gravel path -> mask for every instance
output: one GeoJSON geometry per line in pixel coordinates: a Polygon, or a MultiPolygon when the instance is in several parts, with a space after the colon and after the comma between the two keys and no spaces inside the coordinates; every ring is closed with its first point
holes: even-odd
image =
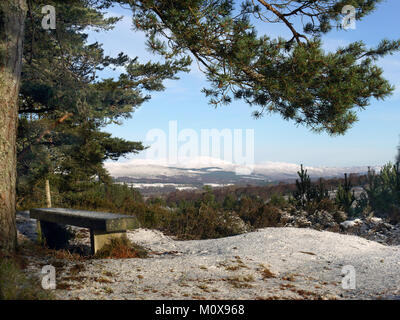
{"type": "MultiPolygon", "coordinates": [[[[387,246],[355,236],[297,228],[265,228],[257,231],[232,237],[207,240],[177,241],[155,230],[139,229],[128,233],[129,239],[148,248],[153,252],[148,259],[94,260],[86,260],[80,263],[68,262],[66,266],[57,271],[57,285],[56,296],[61,299],[396,299],[400,299],[400,246],[387,246]],[[349,265],[355,268],[356,289],[343,289],[342,284],[342,268],[349,265]]],[[[34,236],[34,221],[21,215],[18,220],[19,231],[30,237],[34,236]]],[[[41,262],[31,262],[30,269],[39,273],[41,262]]],[[[79,241],[87,242],[88,238],[83,238],[79,241]]],[[[81,234],[86,235],[87,231],[81,230],[81,234]]]]}

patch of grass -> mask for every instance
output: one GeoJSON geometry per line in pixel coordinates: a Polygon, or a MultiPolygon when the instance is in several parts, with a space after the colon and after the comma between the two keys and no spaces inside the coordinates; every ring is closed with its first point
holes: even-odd
{"type": "Polygon", "coordinates": [[[40,280],[29,277],[22,271],[21,266],[20,267],[14,258],[5,258],[0,256],[0,300],[51,300],[53,297],[50,292],[43,289],[40,284],[40,280]]]}
{"type": "Polygon", "coordinates": [[[207,285],[203,284],[201,284],[197,286],[198,288],[206,292],[210,292],[210,291],[207,285]]]}
{"type": "Polygon", "coordinates": [[[184,287],[189,287],[189,285],[188,284],[184,282],[180,282],[179,285],[179,286],[184,287]]]}
{"type": "Polygon", "coordinates": [[[94,255],[94,258],[101,259],[115,259],[136,258],[144,258],[148,257],[148,251],[143,247],[139,245],[130,242],[127,237],[123,237],[119,238],[111,239],[109,243],[107,244],[94,255]]]}
{"type": "Polygon", "coordinates": [[[163,297],[170,298],[173,296],[171,293],[161,293],[160,295],[163,297]]]}
{"type": "Polygon", "coordinates": [[[288,289],[292,289],[296,287],[295,286],[289,283],[287,284],[282,284],[280,285],[280,289],[284,290],[288,289]]]}
{"type": "Polygon", "coordinates": [[[112,283],[112,281],[108,279],[101,277],[93,277],[92,280],[99,283],[112,283]]]}
{"type": "Polygon", "coordinates": [[[283,275],[282,280],[294,282],[295,280],[295,276],[291,274],[290,275],[284,276],[283,275]]]}
{"type": "Polygon", "coordinates": [[[250,284],[250,282],[254,282],[254,277],[251,275],[247,275],[245,276],[241,276],[229,277],[226,279],[223,280],[226,281],[236,288],[250,288],[254,287],[250,284]]]}
{"type": "Polygon", "coordinates": [[[226,260],[217,264],[218,267],[223,267],[228,271],[236,271],[243,268],[244,269],[249,269],[238,256],[234,256],[236,260],[229,260],[231,261],[226,260]],[[229,264],[232,263],[234,264],[229,264]]]}
{"type": "Polygon", "coordinates": [[[85,270],[85,266],[82,264],[78,264],[78,263],[76,264],[70,268],[69,273],[72,275],[76,275],[81,272],[85,270]]]}
{"type": "Polygon", "coordinates": [[[276,278],[276,275],[269,270],[265,265],[260,265],[260,268],[257,270],[261,273],[262,277],[263,280],[271,278],[276,278]]]}
{"type": "Polygon", "coordinates": [[[301,296],[301,297],[305,299],[309,299],[313,298],[316,299],[320,299],[320,296],[317,294],[313,292],[306,290],[293,288],[290,290],[296,293],[301,296]]]}
{"type": "Polygon", "coordinates": [[[107,287],[103,289],[105,293],[110,294],[114,293],[113,289],[109,287],[107,287]]]}
{"type": "Polygon", "coordinates": [[[259,296],[254,299],[256,300],[282,300],[282,298],[277,296],[261,297],[259,296]]]}
{"type": "Polygon", "coordinates": [[[228,271],[236,271],[240,269],[240,266],[238,265],[230,265],[232,266],[227,266],[225,269],[228,271]]]}
{"type": "Polygon", "coordinates": [[[72,284],[65,282],[60,282],[62,283],[57,283],[57,289],[60,290],[71,290],[72,288],[72,284]]]}
{"type": "Polygon", "coordinates": [[[67,276],[62,278],[63,281],[69,281],[84,282],[87,278],[83,276],[67,276]]]}
{"type": "Polygon", "coordinates": [[[71,261],[82,261],[86,259],[78,253],[71,253],[70,251],[63,249],[59,250],[55,250],[49,249],[48,252],[50,254],[56,259],[59,259],[71,261]]]}

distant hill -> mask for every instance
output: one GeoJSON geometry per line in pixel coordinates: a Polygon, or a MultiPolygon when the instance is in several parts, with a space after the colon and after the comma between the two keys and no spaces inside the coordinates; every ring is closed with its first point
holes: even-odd
{"type": "MultiPolygon", "coordinates": [[[[105,167],[116,180],[118,182],[131,184],[137,188],[149,191],[152,193],[159,191],[168,192],[176,189],[181,190],[195,189],[200,188],[205,185],[209,185],[213,187],[232,185],[264,185],[274,182],[292,182],[298,177],[296,172],[300,170],[300,164],[276,162],[269,162],[254,164],[253,171],[248,174],[238,174],[236,173],[239,166],[222,160],[210,158],[196,158],[174,165],[169,165],[165,162],[152,160],[136,159],[125,162],[109,162],[105,164],[105,167]]],[[[343,177],[344,173],[351,173],[364,174],[368,171],[368,167],[313,167],[305,166],[311,178],[316,179],[321,177],[326,178],[330,178],[343,177]]],[[[372,167],[377,171],[380,167],[372,167]]]]}

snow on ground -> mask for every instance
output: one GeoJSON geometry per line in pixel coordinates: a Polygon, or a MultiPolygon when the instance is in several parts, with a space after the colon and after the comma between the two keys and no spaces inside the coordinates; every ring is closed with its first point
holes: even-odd
{"type": "MultiPolygon", "coordinates": [[[[290,228],[265,228],[257,231],[227,238],[205,240],[177,241],[156,230],[140,229],[128,232],[129,239],[148,248],[152,251],[150,258],[144,259],[99,260],[89,259],[83,262],[78,275],[71,276],[71,271],[76,263],[69,261],[70,265],[57,273],[58,284],[66,290],[55,290],[57,298],[64,299],[278,299],[400,299],[400,246],[387,246],[355,236],[308,229],[290,228]],[[354,267],[356,274],[356,289],[343,289],[342,284],[342,268],[349,265],[354,267]]],[[[18,220],[19,231],[33,237],[34,221],[22,216],[18,220]]],[[[40,265],[31,265],[30,268],[40,274],[40,265]]]]}

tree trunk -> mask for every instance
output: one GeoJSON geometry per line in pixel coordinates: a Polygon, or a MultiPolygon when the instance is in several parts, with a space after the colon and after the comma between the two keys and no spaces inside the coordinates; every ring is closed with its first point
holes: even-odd
{"type": "Polygon", "coordinates": [[[25,0],[1,0],[0,3],[0,250],[8,252],[14,251],[16,247],[17,237],[15,217],[16,172],[16,135],[18,115],[18,95],[19,91],[22,60],[24,24],[27,9],[25,0]]]}

